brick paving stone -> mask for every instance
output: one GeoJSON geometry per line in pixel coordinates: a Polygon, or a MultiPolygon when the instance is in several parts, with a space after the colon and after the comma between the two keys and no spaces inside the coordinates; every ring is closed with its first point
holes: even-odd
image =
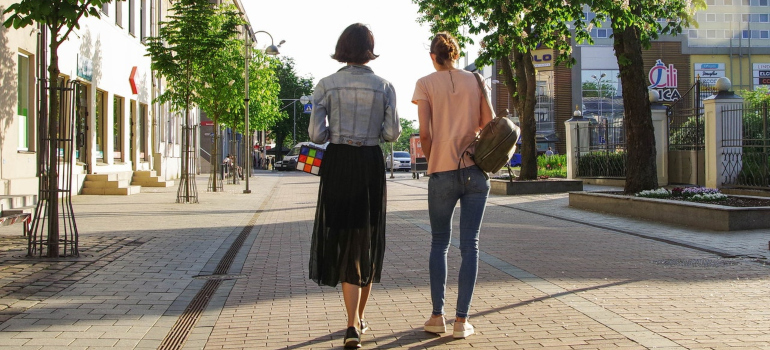
{"type": "MultiPolygon", "coordinates": [[[[421,326],[431,309],[427,265],[430,237],[427,216],[427,179],[413,180],[401,173],[397,179],[388,181],[388,240],[382,283],[375,286],[366,316],[373,328],[363,336],[364,348],[424,348],[451,349],[471,347],[490,349],[637,349],[770,348],[768,298],[768,267],[754,262],[766,258],[768,230],[741,231],[728,234],[695,230],[568,208],[566,195],[491,196],[481,233],[479,276],[470,317],[478,333],[464,341],[423,333],[421,326]],[[686,245],[727,252],[739,258],[725,260],[686,245]],[[642,237],[673,239],[686,246],[677,246],[642,237]]],[[[198,177],[200,205],[174,204],[175,189],[151,189],[133,197],[79,196],[73,199],[81,233],[82,257],[57,261],[24,258],[25,242],[15,233],[0,228],[0,348],[42,349],[51,346],[96,349],[155,349],[205,282],[192,277],[211,273],[235,237],[251,219],[257,222],[228,272],[241,277],[223,281],[190,336],[184,349],[317,349],[340,348],[346,317],[339,288],[320,287],[307,279],[307,260],[319,178],[304,174],[258,172],[251,195],[240,194],[242,186],[226,185],[224,193],[204,193],[207,177],[198,177]]],[[[447,313],[451,315],[455,302],[459,255],[455,236],[448,261],[447,313]]]]}

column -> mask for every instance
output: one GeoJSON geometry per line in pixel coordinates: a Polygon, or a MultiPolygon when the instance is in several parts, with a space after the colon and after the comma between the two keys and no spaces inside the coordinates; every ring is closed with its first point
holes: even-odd
{"type": "Polygon", "coordinates": [[[588,128],[589,124],[589,120],[582,117],[582,113],[580,110],[576,109],[571,119],[565,121],[566,137],[566,150],[565,150],[567,161],[567,179],[574,180],[577,176],[577,168],[579,156],[583,154],[587,154],[589,150],[589,138],[590,136],[588,128]]]}
{"type": "Polygon", "coordinates": [[[742,108],[743,99],[739,96],[730,91],[731,84],[728,78],[719,78],[716,84],[719,93],[704,99],[705,129],[705,186],[711,188],[720,188],[740,172],[742,165],[742,141],[743,137],[742,108]]]}
{"type": "Polygon", "coordinates": [[[659,103],[659,97],[657,91],[650,90],[651,113],[655,136],[657,177],[659,186],[665,186],[669,183],[668,176],[668,147],[669,143],[667,109],[663,104],[659,103]]]}

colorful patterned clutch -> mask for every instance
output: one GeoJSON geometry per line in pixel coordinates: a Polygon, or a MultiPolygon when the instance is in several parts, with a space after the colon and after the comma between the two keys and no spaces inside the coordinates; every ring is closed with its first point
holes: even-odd
{"type": "Polygon", "coordinates": [[[325,150],[324,150],[304,145],[301,147],[299,156],[297,162],[297,169],[304,172],[315,175],[319,175],[321,165],[325,150]]]}

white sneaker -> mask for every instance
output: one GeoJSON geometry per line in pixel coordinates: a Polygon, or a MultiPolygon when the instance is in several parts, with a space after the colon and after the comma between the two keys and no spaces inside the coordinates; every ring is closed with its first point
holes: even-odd
{"type": "Polygon", "coordinates": [[[474,334],[474,328],[466,319],[466,322],[454,322],[453,338],[458,339],[465,338],[473,334],[474,334]]]}
{"type": "Polygon", "coordinates": [[[424,327],[424,332],[437,333],[445,333],[446,331],[445,319],[444,319],[443,315],[440,317],[431,317],[425,322],[424,327]]]}

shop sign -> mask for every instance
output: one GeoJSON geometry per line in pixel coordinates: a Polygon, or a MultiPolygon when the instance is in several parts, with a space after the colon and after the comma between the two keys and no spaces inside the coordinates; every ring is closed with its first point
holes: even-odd
{"type": "Polygon", "coordinates": [[[133,94],[137,94],[138,90],[135,78],[136,78],[137,68],[137,66],[133,66],[131,72],[129,76],[129,82],[132,93],[133,94]]]}
{"type": "Polygon", "coordinates": [[[719,77],[725,77],[725,63],[695,63],[694,66],[694,72],[695,76],[699,76],[701,78],[701,82],[708,85],[714,85],[719,77]]]}
{"type": "Polygon", "coordinates": [[[756,63],[753,65],[753,69],[754,85],[770,85],[770,63],[756,63]]]}
{"type": "Polygon", "coordinates": [[[92,81],[93,67],[93,62],[89,58],[78,55],[77,58],[77,63],[76,72],[77,76],[84,79],[88,81],[92,81]]]}
{"type": "Polygon", "coordinates": [[[655,65],[649,70],[648,77],[651,84],[648,88],[657,90],[662,101],[674,101],[680,99],[681,95],[678,90],[678,77],[677,70],[673,64],[666,66],[661,59],[658,59],[655,65]]]}
{"type": "Polygon", "coordinates": [[[542,49],[540,50],[536,50],[532,52],[532,56],[533,62],[534,67],[541,70],[553,70],[553,63],[554,59],[553,54],[553,50],[547,49],[542,49]]]}

